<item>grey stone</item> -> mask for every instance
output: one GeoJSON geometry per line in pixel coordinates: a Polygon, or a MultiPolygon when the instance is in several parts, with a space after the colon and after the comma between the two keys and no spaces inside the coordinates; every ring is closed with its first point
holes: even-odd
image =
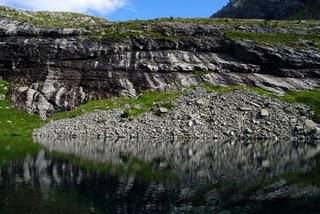
{"type": "Polygon", "coordinates": [[[242,111],[251,111],[254,110],[250,107],[240,107],[239,109],[242,111]]]}
{"type": "Polygon", "coordinates": [[[205,105],[206,103],[207,102],[203,99],[200,99],[195,102],[199,105],[205,105]]]}
{"type": "Polygon", "coordinates": [[[306,128],[309,129],[315,129],[317,126],[317,124],[311,120],[306,120],[305,123],[304,122],[306,128]]]}
{"type": "Polygon", "coordinates": [[[160,107],[159,110],[160,113],[168,113],[169,111],[169,109],[162,107],[160,107]]]}
{"type": "Polygon", "coordinates": [[[268,117],[270,114],[268,110],[266,109],[261,109],[260,112],[260,116],[263,117],[268,117]]]}

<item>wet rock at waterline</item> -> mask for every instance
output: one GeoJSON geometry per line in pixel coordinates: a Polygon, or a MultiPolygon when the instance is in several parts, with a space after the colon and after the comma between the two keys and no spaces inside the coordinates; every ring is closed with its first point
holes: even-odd
{"type": "Polygon", "coordinates": [[[70,136],[76,137],[93,136],[100,138],[109,138],[113,139],[122,138],[139,138],[178,137],[204,138],[227,139],[231,138],[236,139],[240,138],[247,139],[286,139],[297,138],[302,139],[307,138],[312,139],[316,138],[317,132],[319,126],[311,120],[312,114],[307,106],[298,104],[290,104],[274,99],[243,91],[236,91],[226,94],[210,93],[201,88],[197,88],[188,91],[175,102],[173,109],[169,110],[162,107],[161,114],[159,114],[159,109],[145,113],[135,118],[123,118],[123,111],[126,109],[121,109],[106,111],[98,111],[81,116],[77,118],[51,122],[43,127],[34,132],[34,136],[49,136],[55,138],[70,136]]]}

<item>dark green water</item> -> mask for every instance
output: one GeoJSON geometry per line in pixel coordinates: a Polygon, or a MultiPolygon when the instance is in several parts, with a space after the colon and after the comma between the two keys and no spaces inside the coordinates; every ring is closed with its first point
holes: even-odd
{"type": "Polygon", "coordinates": [[[207,140],[173,141],[163,139],[155,140],[128,140],[108,141],[96,139],[37,139],[39,144],[30,143],[19,139],[9,138],[0,140],[0,213],[128,213],[289,213],[320,213],[320,192],[318,188],[320,184],[319,154],[320,150],[320,144],[316,143],[288,142],[246,142],[241,141],[227,142],[219,142],[207,140]]]}

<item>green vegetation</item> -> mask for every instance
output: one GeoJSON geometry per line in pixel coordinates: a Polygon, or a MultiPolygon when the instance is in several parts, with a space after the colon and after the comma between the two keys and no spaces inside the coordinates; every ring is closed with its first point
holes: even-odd
{"type": "Polygon", "coordinates": [[[290,19],[319,19],[320,17],[320,4],[318,3],[317,5],[313,5],[307,6],[302,9],[292,16],[291,15],[290,19]]]}
{"type": "Polygon", "coordinates": [[[88,160],[83,159],[77,156],[58,152],[51,152],[51,155],[61,160],[67,161],[74,165],[84,169],[88,171],[95,172],[110,174],[118,176],[136,176],[144,181],[173,181],[177,179],[176,177],[171,174],[169,169],[165,168],[166,169],[156,169],[150,164],[144,161],[134,157],[128,156],[124,156],[122,163],[114,164],[102,163],[98,163],[88,160]]]}
{"type": "MultiPolygon", "coordinates": [[[[31,138],[25,138],[18,136],[14,137],[10,136],[0,136],[0,167],[1,167],[8,163],[9,161],[22,159],[29,155],[35,154],[39,151],[40,147],[38,144],[33,144],[31,138]]],[[[2,131],[1,128],[0,131],[2,131]]]]}
{"type": "Polygon", "coordinates": [[[278,97],[273,93],[258,87],[248,87],[240,84],[227,86],[219,85],[214,85],[206,83],[205,83],[201,85],[203,88],[209,92],[216,92],[222,94],[230,93],[230,92],[238,90],[243,90],[258,94],[263,96],[274,97],[278,97]]]}
{"type": "Polygon", "coordinates": [[[192,72],[193,76],[197,77],[201,77],[205,76],[211,72],[205,71],[194,71],[192,72]]]}
{"type": "Polygon", "coordinates": [[[121,41],[125,39],[137,38],[142,37],[146,38],[159,39],[170,41],[175,41],[179,38],[174,35],[167,35],[157,30],[156,31],[157,25],[161,25],[161,21],[149,20],[136,20],[134,21],[120,22],[111,24],[107,27],[105,27],[93,32],[91,38],[95,40],[108,39],[114,41],[121,41]]]}
{"type": "Polygon", "coordinates": [[[85,113],[91,112],[95,110],[107,110],[119,108],[125,108],[125,117],[133,117],[145,112],[150,111],[154,106],[159,105],[169,107],[174,100],[180,95],[180,92],[170,92],[166,91],[162,92],[146,91],[136,98],[119,97],[115,97],[110,99],[102,100],[93,100],[88,102],[73,110],[66,112],[57,113],[50,118],[52,120],[57,120],[67,118],[72,118],[76,117],[85,113]]]}
{"type": "Polygon", "coordinates": [[[318,48],[320,51],[320,35],[316,34],[308,34],[304,35],[279,33],[270,34],[264,33],[251,33],[235,31],[230,31],[225,33],[226,36],[232,39],[241,40],[251,40],[259,44],[266,45],[273,45],[275,44],[280,45],[284,45],[294,47],[300,47],[299,44],[302,40],[314,45],[314,47],[318,48]]]}
{"type": "Polygon", "coordinates": [[[12,160],[21,159],[25,158],[28,155],[37,153],[40,146],[32,143],[32,133],[33,129],[39,127],[43,123],[39,117],[11,108],[9,101],[6,99],[5,95],[8,89],[8,83],[0,79],[0,167],[12,160]]]}
{"type": "Polygon", "coordinates": [[[315,113],[314,120],[320,123],[320,88],[315,88],[317,89],[301,91],[289,92],[284,95],[281,99],[287,102],[296,103],[301,103],[309,105],[315,113]]]}
{"type": "Polygon", "coordinates": [[[160,19],[151,20],[151,21],[156,23],[171,22],[175,22],[191,24],[212,25],[222,25],[238,27],[239,26],[256,26],[261,27],[265,26],[278,27],[288,28],[303,27],[308,27],[313,28],[311,27],[319,26],[320,22],[320,21],[316,20],[272,20],[254,19],[250,19],[218,18],[158,18],[160,19]]]}
{"type": "Polygon", "coordinates": [[[10,106],[10,102],[5,98],[5,93],[6,95],[9,85],[4,81],[0,79],[0,98],[1,96],[0,103],[0,137],[1,139],[12,136],[18,136],[22,138],[28,139],[31,137],[33,129],[38,128],[43,123],[39,117],[28,113],[19,111],[15,109],[10,106]]]}
{"type": "Polygon", "coordinates": [[[33,12],[16,10],[11,8],[5,7],[0,6],[0,16],[14,19],[19,21],[31,23],[36,26],[41,27],[47,27],[70,28],[83,28],[89,30],[95,30],[102,27],[107,27],[108,23],[105,19],[97,17],[89,16],[77,13],[63,12],[33,12]]]}
{"type": "Polygon", "coordinates": [[[320,158],[319,154],[318,154],[310,160],[310,163],[312,163],[315,165],[311,169],[306,171],[307,172],[293,173],[289,173],[282,176],[280,176],[280,178],[285,179],[288,183],[293,184],[297,184],[303,186],[313,186],[320,187],[320,158]]]}
{"type": "MultiPolygon", "coordinates": [[[[184,37],[181,35],[168,35],[158,30],[162,26],[168,23],[182,23],[208,25],[219,25],[237,27],[243,26],[260,27],[265,27],[267,26],[277,28],[276,27],[301,29],[301,27],[308,28],[312,31],[316,26],[320,26],[320,21],[313,20],[293,21],[280,21],[270,20],[270,21],[254,19],[238,19],[218,18],[214,19],[208,18],[195,19],[169,18],[163,18],[151,20],[135,20],[124,22],[109,22],[102,18],[84,15],[83,14],[66,12],[34,12],[22,11],[0,6],[0,16],[14,19],[23,22],[27,22],[39,27],[45,28],[49,27],[66,28],[82,28],[92,32],[84,37],[99,41],[103,39],[108,39],[114,41],[120,41],[128,39],[142,37],[146,38],[159,39],[170,41],[176,41],[184,37]]],[[[251,39],[258,42],[268,43],[271,42],[273,44],[278,42],[288,44],[295,43],[300,38],[305,40],[319,43],[319,38],[316,34],[312,35],[304,35],[276,34],[266,35],[236,32],[228,32],[226,33],[230,38],[237,39],[251,39]]]]}

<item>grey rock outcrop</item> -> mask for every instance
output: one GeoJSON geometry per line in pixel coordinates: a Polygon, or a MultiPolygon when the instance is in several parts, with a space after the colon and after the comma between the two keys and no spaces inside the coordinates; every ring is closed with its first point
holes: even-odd
{"type": "Polygon", "coordinates": [[[288,19],[292,18],[309,19],[320,19],[320,1],[318,0],[252,0],[231,0],[224,8],[216,13],[211,17],[218,18],[235,18],[258,19],[288,19]]]}
{"type": "MultiPolygon", "coordinates": [[[[183,23],[184,22],[164,22],[146,24],[142,26],[144,30],[138,36],[117,41],[106,39],[96,40],[92,38],[92,32],[82,29],[40,28],[28,23],[0,17],[0,76],[11,82],[10,95],[14,106],[40,115],[44,118],[56,111],[70,110],[90,99],[108,98],[115,95],[136,96],[140,91],[150,89],[156,90],[173,89],[197,84],[201,82],[207,82],[215,84],[229,84],[242,83],[262,87],[276,91],[280,93],[286,90],[312,88],[318,84],[320,75],[320,55],[318,50],[310,48],[300,50],[282,46],[262,46],[250,41],[237,41],[227,38],[222,32],[230,26],[183,23]],[[160,36],[151,37],[143,34],[151,30],[160,36]],[[194,71],[202,71],[204,75],[195,75],[194,71]]],[[[311,28],[305,31],[294,29],[290,29],[300,33],[315,30],[311,28]]],[[[261,31],[262,28],[252,28],[248,31],[261,31]]]]}

